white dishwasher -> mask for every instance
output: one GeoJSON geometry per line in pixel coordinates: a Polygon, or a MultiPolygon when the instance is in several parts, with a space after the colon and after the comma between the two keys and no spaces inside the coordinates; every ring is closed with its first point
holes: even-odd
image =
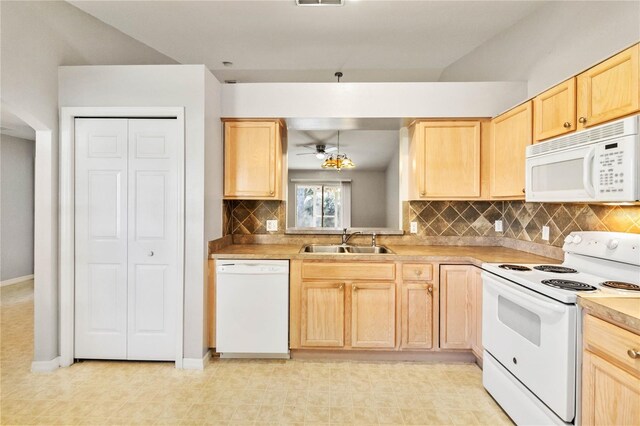
{"type": "Polygon", "coordinates": [[[289,358],[288,336],[289,332],[289,262],[285,260],[218,260],[216,264],[216,350],[224,358],[289,358]]]}

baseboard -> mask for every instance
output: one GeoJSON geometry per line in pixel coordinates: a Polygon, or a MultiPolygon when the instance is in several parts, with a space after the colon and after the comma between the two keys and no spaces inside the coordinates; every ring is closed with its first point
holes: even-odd
{"type": "Polygon", "coordinates": [[[60,368],[60,357],[55,357],[54,359],[47,361],[33,361],[31,365],[31,371],[35,373],[44,372],[51,372],[59,368],[60,368]]]}
{"type": "Polygon", "coordinates": [[[384,351],[344,350],[327,350],[305,349],[299,349],[295,350],[291,350],[291,359],[310,360],[343,360],[366,361],[409,361],[432,362],[471,363],[476,363],[476,357],[469,351],[384,351]]]}
{"type": "Polygon", "coordinates": [[[183,358],[182,368],[186,370],[203,370],[209,364],[211,357],[211,352],[209,349],[201,359],[195,358],[183,358]]]}
{"type": "Polygon", "coordinates": [[[31,275],[27,275],[10,279],[2,281],[0,281],[0,287],[2,287],[20,283],[26,281],[31,280],[35,277],[32,273],[31,275]]]}

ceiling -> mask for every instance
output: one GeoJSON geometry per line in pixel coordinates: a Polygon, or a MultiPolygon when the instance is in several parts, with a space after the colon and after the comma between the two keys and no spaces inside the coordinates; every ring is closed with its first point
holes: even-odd
{"type": "Polygon", "coordinates": [[[0,133],[2,134],[16,137],[31,140],[35,140],[35,130],[32,128],[19,118],[3,107],[0,113],[0,133]]]}
{"type": "Polygon", "coordinates": [[[334,71],[342,70],[346,82],[437,81],[443,69],[541,7],[546,2],[532,1],[384,1],[346,0],[342,7],[297,7],[294,0],[227,1],[80,1],[70,0],[71,4],[183,64],[204,64],[221,80],[233,79],[242,82],[335,82],[334,71]],[[224,67],[223,61],[233,61],[232,67],[224,67]]]}
{"type": "MultiPolygon", "coordinates": [[[[395,130],[348,130],[340,132],[340,153],[346,153],[356,165],[356,170],[373,170],[382,171],[386,170],[392,158],[399,148],[399,132],[395,130]]],[[[296,155],[303,153],[314,153],[314,150],[300,145],[322,143],[331,146],[335,146],[337,142],[337,131],[333,130],[288,130],[288,168],[294,170],[320,170],[321,161],[313,155],[296,155]]]]}

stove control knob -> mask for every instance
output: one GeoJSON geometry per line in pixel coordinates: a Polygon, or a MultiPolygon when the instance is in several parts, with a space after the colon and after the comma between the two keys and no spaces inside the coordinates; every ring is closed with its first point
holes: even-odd
{"type": "Polygon", "coordinates": [[[571,235],[569,235],[565,237],[564,242],[568,244],[572,244],[574,241],[574,237],[571,235]]]}
{"type": "Polygon", "coordinates": [[[608,249],[613,250],[617,248],[619,244],[619,240],[615,239],[613,239],[609,241],[607,245],[608,249]]]}
{"type": "Polygon", "coordinates": [[[573,238],[573,242],[576,244],[580,244],[582,242],[582,238],[578,235],[575,235],[573,238]]]}

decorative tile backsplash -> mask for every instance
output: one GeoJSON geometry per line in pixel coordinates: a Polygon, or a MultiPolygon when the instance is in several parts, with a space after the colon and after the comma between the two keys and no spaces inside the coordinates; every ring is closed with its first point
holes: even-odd
{"type": "Polygon", "coordinates": [[[623,206],[587,204],[571,204],[529,203],[522,201],[505,201],[503,210],[504,214],[504,236],[521,240],[553,245],[559,247],[563,245],[564,238],[572,231],[606,231],[640,233],[640,206],[623,206]],[[542,240],[541,229],[543,225],[550,226],[550,237],[549,242],[542,240]]]}
{"type": "MultiPolygon", "coordinates": [[[[407,203],[409,205],[408,214],[404,215],[405,219],[403,227],[405,232],[409,232],[409,223],[414,221],[418,222],[418,236],[497,236],[492,223],[502,217],[502,202],[480,201],[476,202],[458,201],[412,201],[407,203]]],[[[404,209],[406,214],[407,208],[405,204],[404,209]]]]}
{"type": "MultiPolygon", "coordinates": [[[[573,231],[584,230],[593,230],[640,233],[640,206],[613,206],[589,204],[573,204],[527,203],[523,201],[412,201],[403,203],[404,231],[409,233],[409,222],[418,221],[418,238],[435,237],[506,237],[517,240],[561,247],[565,236],[573,231]],[[543,225],[550,226],[550,241],[542,240],[541,230],[543,225]],[[503,233],[495,233],[493,223],[499,219],[503,220],[503,233]]],[[[224,204],[224,225],[225,234],[241,235],[284,234],[285,222],[286,207],[284,202],[263,200],[227,200],[224,204]],[[266,220],[278,219],[278,232],[266,232],[266,220]]]]}
{"type": "Polygon", "coordinates": [[[409,220],[405,220],[404,230],[409,231],[409,221],[418,221],[418,236],[500,236],[559,247],[563,245],[564,237],[573,231],[606,231],[640,233],[640,206],[614,206],[587,204],[571,204],[529,203],[522,201],[473,202],[449,201],[410,201],[409,206],[409,220]],[[550,241],[542,240],[541,229],[545,225],[550,227],[550,241]],[[498,219],[503,219],[503,233],[495,233],[493,223],[498,219]]]}
{"type": "Polygon", "coordinates": [[[281,201],[261,200],[226,200],[224,203],[223,225],[225,232],[235,235],[278,234],[284,233],[285,223],[285,203],[281,201]],[[278,231],[274,232],[266,232],[266,220],[278,220],[278,231]]]}

